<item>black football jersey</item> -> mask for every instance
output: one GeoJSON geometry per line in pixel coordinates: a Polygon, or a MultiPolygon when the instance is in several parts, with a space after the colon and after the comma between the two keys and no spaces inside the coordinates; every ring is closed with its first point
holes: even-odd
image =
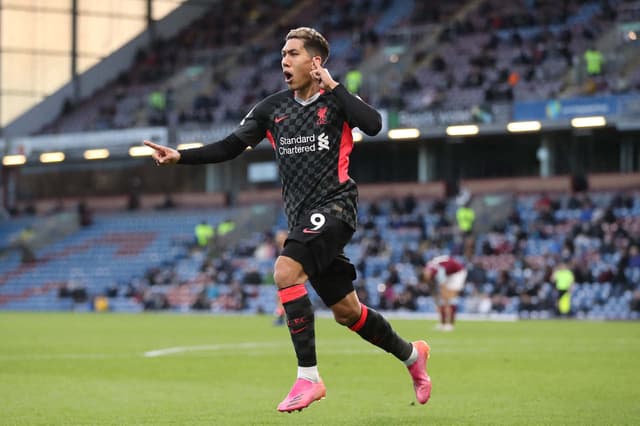
{"type": "Polygon", "coordinates": [[[333,216],[344,221],[355,229],[357,218],[357,186],[348,174],[349,157],[353,147],[352,128],[359,127],[379,131],[380,115],[372,108],[345,90],[340,84],[331,92],[322,91],[305,102],[297,99],[292,91],[286,90],[269,96],[255,106],[242,121],[233,134],[246,144],[253,147],[265,138],[269,140],[274,150],[281,180],[284,205],[290,229],[295,227],[304,215],[316,211],[333,216]]]}

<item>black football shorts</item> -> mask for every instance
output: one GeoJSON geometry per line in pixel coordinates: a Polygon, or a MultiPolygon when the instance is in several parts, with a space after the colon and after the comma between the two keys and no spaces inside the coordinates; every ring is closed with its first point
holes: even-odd
{"type": "Polygon", "coordinates": [[[332,306],[354,290],[353,283],[356,277],[355,268],[343,252],[344,247],[350,240],[354,231],[348,224],[334,217],[318,212],[310,212],[289,234],[281,255],[292,258],[301,264],[312,285],[320,297],[327,306],[332,306]]]}

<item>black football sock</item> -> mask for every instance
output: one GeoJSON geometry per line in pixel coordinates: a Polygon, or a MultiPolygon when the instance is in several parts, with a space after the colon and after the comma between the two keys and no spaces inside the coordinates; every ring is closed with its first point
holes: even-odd
{"type": "Polygon", "coordinates": [[[287,323],[298,362],[298,367],[311,367],[317,365],[315,338],[314,317],[314,312],[304,284],[298,284],[293,286],[288,287],[279,290],[279,296],[284,308],[286,315],[287,323]]]}
{"type": "Polygon", "coordinates": [[[388,321],[380,314],[374,310],[362,304],[362,310],[360,319],[354,324],[349,327],[349,328],[359,334],[362,338],[392,354],[401,361],[407,360],[412,355],[413,345],[400,337],[393,329],[388,321]]]}

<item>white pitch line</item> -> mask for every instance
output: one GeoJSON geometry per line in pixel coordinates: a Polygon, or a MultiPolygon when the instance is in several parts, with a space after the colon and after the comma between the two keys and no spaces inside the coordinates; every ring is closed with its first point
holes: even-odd
{"type": "Polygon", "coordinates": [[[169,355],[188,352],[203,351],[214,351],[230,349],[249,349],[264,348],[284,346],[284,343],[268,342],[264,342],[260,343],[256,342],[247,342],[243,343],[215,344],[209,345],[187,346],[173,347],[148,351],[144,353],[144,357],[156,357],[169,355]]]}
{"type": "MultiPolygon", "coordinates": [[[[149,351],[142,354],[138,353],[123,354],[97,353],[36,354],[14,355],[0,355],[0,362],[25,361],[77,360],[97,360],[120,359],[143,357],[150,358],[173,355],[190,352],[212,352],[239,349],[289,349],[291,345],[287,342],[282,343],[270,342],[245,342],[245,343],[201,345],[195,346],[173,347],[149,351]]],[[[323,354],[342,355],[355,355],[362,354],[366,355],[385,354],[380,348],[364,346],[356,348],[352,347],[339,347],[328,345],[325,341],[318,350],[323,354]]],[[[494,351],[486,347],[472,347],[462,344],[445,344],[441,345],[432,345],[432,355],[445,354],[488,353],[494,351]]],[[[528,347],[520,348],[502,348],[502,353],[509,354],[528,353],[532,350],[528,347]]],[[[583,352],[601,352],[599,348],[586,347],[579,349],[583,352]]],[[[241,356],[263,356],[264,352],[247,352],[241,356]]],[[[539,352],[555,352],[556,348],[535,348],[539,352]]]]}

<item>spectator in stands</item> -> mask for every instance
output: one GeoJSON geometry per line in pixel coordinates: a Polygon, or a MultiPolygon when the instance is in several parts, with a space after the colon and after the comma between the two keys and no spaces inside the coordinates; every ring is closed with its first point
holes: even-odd
{"type": "Polygon", "coordinates": [[[88,299],[88,293],[85,285],[75,280],[71,280],[61,285],[58,289],[58,297],[62,299],[70,298],[73,303],[70,309],[75,309],[79,305],[86,303],[88,299]]]}
{"type": "Polygon", "coordinates": [[[440,321],[437,327],[438,330],[447,331],[453,331],[457,309],[457,298],[459,294],[463,289],[467,278],[467,271],[464,265],[452,257],[444,255],[436,257],[429,261],[424,269],[424,277],[426,281],[436,285],[438,293],[438,308],[440,315],[440,321]]]}
{"type": "Polygon", "coordinates": [[[244,275],[243,279],[243,283],[245,284],[258,285],[262,284],[263,281],[262,276],[258,270],[254,267],[248,269],[244,275]]]}
{"type": "Polygon", "coordinates": [[[211,307],[211,303],[208,297],[208,291],[205,286],[198,294],[194,302],[191,307],[194,310],[199,310],[208,311],[211,307]]]}
{"type": "Polygon", "coordinates": [[[280,250],[276,243],[274,236],[271,232],[264,232],[263,239],[256,247],[253,254],[253,257],[258,260],[265,260],[274,259],[279,251],[280,250]]]}
{"type": "Polygon", "coordinates": [[[227,248],[229,244],[230,234],[234,231],[236,227],[236,223],[230,218],[226,218],[220,222],[216,228],[215,235],[215,243],[213,249],[213,256],[223,251],[227,248]]]}
{"type": "Polygon", "coordinates": [[[475,220],[475,212],[471,205],[471,194],[467,190],[463,190],[456,199],[458,207],[456,211],[456,219],[459,231],[464,235],[469,235],[473,232],[473,228],[475,220]]]}
{"type": "Polygon", "coordinates": [[[165,310],[170,308],[170,305],[166,295],[164,293],[150,289],[146,289],[144,293],[143,298],[143,306],[144,310],[153,310],[151,311],[160,310],[165,310]]]}
{"type": "Polygon", "coordinates": [[[634,244],[629,247],[629,258],[628,262],[627,267],[632,268],[640,268],[640,251],[638,245],[634,244]]]}
{"type": "Polygon", "coordinates": [[[90,226],[93,222],[93,215],[91,210],[88,206],[85,200],[78,201],[77,208],[78,222],[81,227],[85,227],[90,226]]]}
{"type": "Polygon", "coordinates": [[[458,227],[458,231],[462,238],[462,249],[467,257],[471,254],[469,251],[475,244],[475,239],[473,231],[476,216],[475,211],[471,205],[472,198],[470,192],[467,190],[462,190],[456,199],[457,208],[456,211],[456,220],[458,227]]]}
{"type": "Polygon", "coordinates": [[[34,263],[37,259],[32,245],[34,243],[36,236],[35,232],[30,225],[24,228],[18,235],[13,245],[20,251],[21,255],[21,262],[24,264],[34,263]]]}
{"type": "Polygon", "coordinates": [[[149,120],[149,125],[166,125],[166,117],[167,101],[166,94],[161,90],[154,90],[149,94],[148,99],[149,113],[150,111],[149,120]]]}
{"type": "Polygon", "coordinates": [[[589,76],[598,76],[602,74],[602,66],[604,62],[604,58],[601,52],[594,46],[590,46],[584,53],[584,57],[586,64],[586,71],[589,76]]]}
{"type": "Polygon", "coordinates": [[[571,313],[571,293],[575,280],[574,275],[570,268],[564,263],[559,263],[556,267],[551,278],[555,284],[557,292],[557,305],[556,307],[558,315],[563,316],[569,316],[571,313]]]}
{"type": "Polygon", "coordinates": [[[354,282],[354,287],[360,301],[365,304],[369,304],[370,303],[370,299],[369,292],[367,288],[366,284],[363,279],[359,279],[355,284],[354,282]]]}
{"type": "Polygon", "coordinates": [[[362,85],[363,76],[361,71],[355,68],[347,72],[345,76],[345,84],[349,92],[354,94],[358,94],[362,85]]]}
{"type": "Polygon", "coordinates": [[[370,215],[374,217],[380,216],[382,213],[382,212],[377,202],[374,201],[370,203],[368,212],[369,214],[370,215]]]}
{"type": "Polygon", "coordinates": [[[328,155],[342,146],[343,157],[351,150],[344,150],[344,129],[358,127],[368,135],[376,135],[382,126],[380,114],[333,79],[324,66],[329,55],[329,44],[323,36],[311,28],[298,28],[289,32],[282,50],[282,70],[289,90],[277,93],[258,103],[247,115],[233,133],[221,141],[198,148],[180,151],[146,141],[146,145],[154,149],[153,157],[158,164],[192,164],[215,163],[233,159],[268,136],[274,141],[283,185],[283,195],[290,231],[283,251],[276,261],[274,276],[287,317],[287,323],[298,362],[298,377],[291,391],[279,405],[277,410],[284,412],[303,409],[326,395],[326,389],[318,373],[315,345],[314,311],[304,283],[309,280],[325,304],[331,308],[337,322],[348,327],[369,342],[391,353],[406,365],[412,378],[417,399],[422,405],[429,400],[432,382],[425,371],[429,348],[425,341],[411,343],[401,338],[382,315],[360,303],[353,285],[356,274],[354,266],[343,254],[344,247],[354,234],[357,215],[356,185],[348,176],[344,157],[338,165],[338,155],[328,155]],[[310,140],[309,133],[318,134],[318,129],[325,131],[326,140],[310,140]]]}
{"type": "Polygon", "coordinates": [[[547,193],[543,193],[534,205],[534,209],[538,212],[538,218],[542,223],[547,224],[555,224],[555,214],[554,216],[555,209],[555,205],[553,201],[547,193]]]}
{"type": "Polygon", "coordinates": [[[202,249],[208,248],[211,241],[214,238],[215,234],[214,228],[205,220],[203,220],[195,226],[194,231],[195,238],[197,246],[202,249]]]}
{"type": "Polygon", "coordinates": [[[127,209],[131,211],[140,209],[140,192],[142,188],[142,179],[138,176],[133,176],[130,181],[129,185],[129,189],[127,209]]]}
{"type": "Polygon", "coordinates": [[[166,190],[163,201],[159,204],[154,207],[158,210],[168,210],[172,209],[176,207],[176,204],[170,192],[166,190]]]}
{"type": "Polygon", "coordinates": [[[632,298],[630,302],[630,309],[635,312],[640,313],[640,289],[638,289],[633,292],[632,298]]]}
{"type": "Polygon", "coordinates": [[[218,235],[223,237],[224,236],[228,234],[234,230],[236,226],[235,221],[234,221],[230,218],[226,218],[221,222],[219,223],[217,227],[217,231],[218,235]]]}
{"type": "Polygon", "coordinates": [[[414,195],[410,193],[406,195],[403,199],[403,209],[404,213],[410,215],[414,213],[416,206],[416,199],[414,195]]]}
{"type": "Polygon", "coordinates": [[[417,311],[415,310],[417,309],[415,287],[409,285],[402,289],[396,297],[393,304],[393,309],[396,310],[417,311]]]}

